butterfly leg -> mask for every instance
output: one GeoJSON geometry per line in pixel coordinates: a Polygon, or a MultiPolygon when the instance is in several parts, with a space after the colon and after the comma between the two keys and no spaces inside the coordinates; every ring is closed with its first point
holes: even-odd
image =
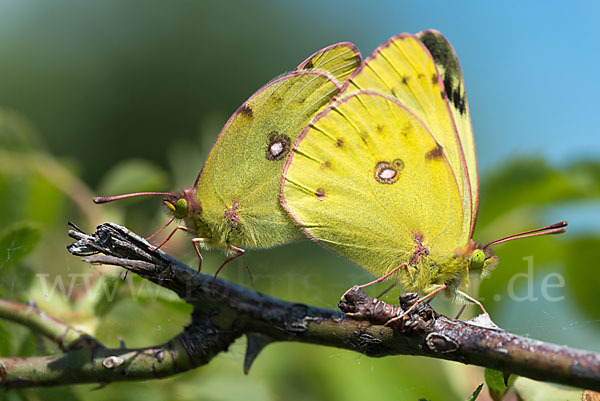
{"type": "Polygon", "coordinates": [[[400,315],[389,320],[383,326],[387,326],[392,323],[401,319],[406,315],[413,311],[419,304],[431,299],[437,294],[448,287],[444,284],[442,285],[436,285],[433,291],[417,300],[410,308],[405,311],[400,315]]]}
{"type": "Polygon", "coordinates": [[[150,250],[151,251],[153,252],[159,249],[167,242],[168,242],[178,229],[179,230],[188,231],[188,228],[184,226],[177,226],[167,237],[165,240],[158,245],[154,247],[151,247],[150,250]]]}
{"type": "Polygon", "coordinates": [[[244,256],[246,250],[233,246],[230,245],[230,249],[231,249],[239,253],[239,256],[241,256],[245,266],[249,275],[250,282],[252,286],[254,285],[253,278],[251,271],[244,256]]]}
{"type": "Polygon", "coordinates": [[[244,257],[245,250],[231,245],[229,247],[232,251],[236,252],[236,254],[226,259],[220,266],[215,273],[212,282],[211,289],[213,296],[215,295],[214,290],[217,276],[224,266],[228,263],[241,256],[247,270],[249,274],[251,283],[253,286],[253,278],[249,267],[244,257]]]}
{"type": "Polygon", "coordinates": [[[192,238],[192,242],[196,253],[199,260],[198,269],[197,271],[192,278],[195,278],[201,271],[201,267],[203,262],[203,258],[201,254],[200,247],[200,243],[205,242],[207,238],[203,238],[197,237],[196,238],[192,238]]]}
{"type": "MultiPolygon", "coordinates": [[[[194,278],[200,273],[203,260],[199,247],[199,243],[203,242],[207,239],[203,238],[193,238],[192,240],[194,248],[199,260],[198,269],[196,273],[192,278],[194,278]]],[[[162,247],[167,241],[169,241],[176,231],[181,230],[185,231],[189,231],[188,227],[182,226],[177,226],[167,237],[163,242],[158,245],[149,249],[152,251],[155,251],[162,247]]],[[[171,219],[149,238],[151,238],[161,231],[171,223],[174,219],[171,219]]]]}
{"type": "MultiPolygon", "coordinates": [[[[360,285],[359,288],[364,288],[382,281],[386,279],[396,272],[401,269],[405,269],[410,274],[408,265],[407,263],[403,263],[393,269],[389,272],[382,276],[368,283],[360,285]]],[[[341,297],[340,300],[343,301],[346,296],[352,289],[353,288],[349,288],[341,297]]]]}
{"type": "Polygon", "coordinates": [[[174,221],[175,217],[173,216],[162,226],[154,233],[150,236],[146,238],[144,238],[148,241],[149,241],[155,236],[163,230],[174,221]]]}
{"type": "Polygon", "coordinates": [[[469,301],[480,307],[484,314],[488,314],[487,312],[481,303],[476,299],[465,293],[461,291],[456,291],[456,294],[465,299],[468,301],[469,301]]]}
{"type": "Polygon", "coordinates": [[[455,320],[458,320],[464,311],[466,307],[466,304],[463,304],[460,309],[455,318],[455,320]]]}
{"type": "Polygon", "coordinates": [[[395,284],[393,284],[391,285],[380,293],[375,298],[379,299],[380,298],[391,290],[397,285],[395,284]]]}

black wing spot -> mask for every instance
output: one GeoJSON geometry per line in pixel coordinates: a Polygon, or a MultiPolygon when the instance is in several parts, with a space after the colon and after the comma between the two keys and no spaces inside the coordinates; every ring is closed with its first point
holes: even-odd
{"type": "Polygon", "coordinates": [[[400,172],[404,167],[404,162],[400,159],[395,159],[390,163],[385,161],[381,161],[376,164],[374,171],[374,177],[377,182],[384,184],[393,184],[398,180],[400,176],[400,172]]]}
{"type": "Polygon", "coordinates": [[[462,116],[466,113],[466,102],[465,97],[462,92],[463,92],[460,85],[459,84],[455,90],[454,89],[453,96],[453,102],[455,106],[459,111],[462,116]]]}
{"type": "Polygon", "coordinates": [[[423,35],[420,39],[430,52],[436,64],[441,65],[448,74],[456,76],[460,75],[460,68],[453,50],[442,36],[430,32],[423,35]]]}
{"type": "Polygon", "coordinates": [[[460,113],[463,116],[466,112],[466,100],[459,81],[458,84],[455,88],[450,74],[446,74],[443,81],[445,89],[448,94],[448,99],[460,113]]]}
{"type": "Polygon", "coordinates": [[[304,67],[304,69],[309,70],[309,69],[313,69],[314,67],[314,66],[311,59],[310,61],[308,61],[304,67]]]}
{"type": "Polygon", "coordinates": [[[315,195],[319,201],[323,201],[326,196],[325,190],[323,188],[319,188],[315,191],[315,195]]]}
{"type": "Polygon", "coordinates": [[[432,84],[435,86],[439,84],[439,77],[437,73],[433,73],[432,76],[432,84]]]}
{"type": "Polygon", "coordinates": [[[344,147],[345,142],[344,141],[342,138],[338,138],[336,142],[336,147],[340,148],[344,147]]]}
{"type": "Polygon", "coordinates": [[[279,160],[286,156],[289,151],[291,142],[290,138],[286,135],[278,134],[277,131],[272,131],[268,138],[266,154],[266,158],[269,160],[279,160]]]}
{"type": "Polygon", "coordinates": [[[453,87],[452,80],[450,76],[451,75],[446,74],[444,77],[443,81],[444,87],[447,92],[451,94],[453,93],[453,87]]]}
{"type": "Polygon", "coordinates": [[[403,77],[402,75],[401,81],[403,85],[408,85],[409,79],[410,81],[410,76],[406,75],[404,75],[403,77]]]}

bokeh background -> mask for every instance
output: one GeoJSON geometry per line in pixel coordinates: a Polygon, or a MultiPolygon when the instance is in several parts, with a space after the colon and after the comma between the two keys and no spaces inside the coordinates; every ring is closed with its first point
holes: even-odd
{"type": "MultiPolygon", "coordinates": [[[[262,84],[294,67],[314,51],[339,41],[355,42],[365,57],[391,35],[431,28],[439,29],[453,44],[463,68],[475,134],[481,178],[481,209],[475,237],[483,241],[561,220],[570,221],[567,235],[519,241],[495,247],[502,263],[479,287],[479,294],[497,325],[517,333],[561,344],[600,351],[599,267],[596,254],[600,246],[600,88],[595,69],[600,63],[600,44],[597,33],[600,2],[559,2],[325,1],[157,1],[0,0],[0,296],[21,301],[34,300],[47,312],[96,334],[107,345],[117,346],[121,337],[130,346],[146,346],[167,340],[186,325],[188,306],[132,277],[122,281],[117,270],[91,268],[65,252],[67,219],[88,230],[106,219],[121,223],[146,236],[167,220],[157,199],[140,199],[102,206],[92,205],[91,196],[143,190],[175,190],[192,184],[217,134],[231,113],[262,84]],[[110,303],[101,288],[117,291],[110,303]],[[64,284],[68,297],[60,296],[58,281],[64,284]]],[[[246,400],[465,399],[483,379],[482,369],[410,356],[373,359],[346,351],[300,344],[277,344],[267,347],[246,377],[242,371],[244,339],[201,369],[168,379],[138,383],[116,383],[91,393],[92,385],[1,393],[3,399],[160,399],[246,400]]],[[[286,299],[334,308],[341,293],[350,286],[371,279],[365,271],[308,241],[246,254],[255,277],[255,289],[286,299]]],[[[0,321],[0,354],[27,356],[56,351],[13,324],[0,321]]],[[[195,256],[188,238],[181,234],[164,249],[193,265],[195,256]]],[[[231,263],[222,276],[248,286],[242,264],[231,263]]],[[[217,252],[206,252],[206,272],[214,271],[224,257],[217,252]]],[[[441,298],[433,301],[437,309],[453,314],[458,307],[441,298]]]]}

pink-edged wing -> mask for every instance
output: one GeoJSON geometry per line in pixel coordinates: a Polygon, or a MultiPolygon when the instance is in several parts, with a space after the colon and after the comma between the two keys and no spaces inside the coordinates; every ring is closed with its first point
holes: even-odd
{"type": "Polygon", "coordinates": [[[299,137],[286,163],[281,184],[282,205],[309,236],[334,249],[379,277],[402,263],[410,263],[426,246],[433,261],[451,257],[462,234],[463,211],[458,185],[449,162],[436,140],[418,116],[396,99],[372,91],[360,92],[344,97],[318,116],[299,137]]]}
{"type": "Polygon", "coordinates": [[[477,211],[478,188],[476,160],[472,133],[464,91],[459,89],[462,85],[462,75],[457,74],[457,60],[452,49],[441,35],[431,30],[416,35],[402,34],[391,38],[380,46],[365,60],[361,66],[348,80],[344,88],[338,97],[342,98],[356,92],[371,90],[380,92],[397,100],[421,120],[440,146],[456,177],[460,193],[464,219],[461,223],[462,234],[455,246],[464,246],[471,237],[477,211]],[[431,53],[428,46],[433,49],[437,59],[431,53]]]}

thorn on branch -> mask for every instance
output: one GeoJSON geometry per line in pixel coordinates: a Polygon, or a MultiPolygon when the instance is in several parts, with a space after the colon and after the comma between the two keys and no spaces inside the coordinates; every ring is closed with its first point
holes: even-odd
{"type": "Polygon", "coordinates": [[[265,335],[260,333],[252,333],[246,333],[247,341],[247,345],[245,357],[244,362],[244,373],[248,374],[251,366],[254,361],[260,352],[270,343],[274,341],[271,337],[265,335]]]}

